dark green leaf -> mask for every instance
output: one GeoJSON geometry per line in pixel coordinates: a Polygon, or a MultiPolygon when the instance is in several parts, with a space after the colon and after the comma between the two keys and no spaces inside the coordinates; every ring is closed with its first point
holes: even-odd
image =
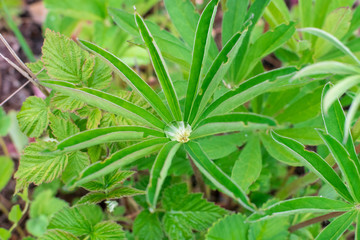
{"type": "Polygon", "coordinates": [[[143,210],[136,218],[133,225],[133,229],[135,236],[139,238],[137,239],[150,240],[158,240],[163,239],[164,234],[163,234],[161,222],[160,222],[158,217],[158,213],[151,213],[147,210],[143,210]]]}
{"type": "Polygon", "coordinates": [[[234,215],[230,215],[226,216],[218,221],[210,228],[209,229],[206,235],[206,240],[216,240],[225,239],[230,240],[243,239],[247,239],[247,234],[249,226],[246,222],[246,217],[240,214],[232,214],[234,215]]]}

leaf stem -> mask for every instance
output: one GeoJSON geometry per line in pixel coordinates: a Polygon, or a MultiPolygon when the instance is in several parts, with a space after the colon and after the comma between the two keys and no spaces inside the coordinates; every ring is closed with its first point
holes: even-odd
{"type": "Polygon", "coordinates": [[[337,217],[347,212],[333,212],[328,214],[327,214],[310,219],[295,225],[291,226],[288,230],[291,232],[293,232],[299,229],[306,227],[315,223],[321,222],[332,218],[337,217]]]}
{"type": "Polygon", "coordinates": [[[201,173],[195,165],[191,157],[188,154],[188,158],[190,161],[191,165],[194,172],[195,177],[196,181],[199,185],[201,192],[205,193],[204,194],[204,198],[207,199],[209,198],[210,194],[209,190],[206,185],[202,177],[201,173]]]}
{"type": "Polygon", "coordinates": [[[5,156],[10,157],[10,155],[6,145],[2,137],[0,137],[0,145],[3,151],[5,156]]]}

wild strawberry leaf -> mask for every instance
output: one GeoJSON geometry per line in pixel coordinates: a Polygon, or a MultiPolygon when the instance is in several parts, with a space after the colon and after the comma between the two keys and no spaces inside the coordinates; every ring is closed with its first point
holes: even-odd
{"type": "Polygon", "coordinates": [[[147,210],[143,210],[136,218],[134,222],[133,229],[135,236],[139,238],[137,239],[150,240],[156,240],[163,239],[164,235],[161,223],[159,219],[158,213],[151,213],[147,210]]]}
{"type": "Polygon", "coordinates": [[[67,120],[61,117],[55,116],[54,114],[50,114],[50,127],[52,131],[52,132],[58,141],[61,141],[67,138],[80,132],[79,128],[70,120],[67,120]]]}
{"type": "Polygon", "coordinates": [[[69,154],[68,155],[68,164],[65,169],[62,175],[62,180],[66,183],[67,183],[79,175],[80,172],[88,166],[90,165],[89,155],[85,153],[80,151],[76,151],[69,154]]]}
{"type": "Polygon", "coordinates": [[[39,240],[78,240],[78,238],[74,235],[68,232],[61,230],[58,229],[54,230],[48,230],[44,235],[39,238],[39,240]]]}
{"type": "Polygon", "coordinates": [[[91,192],[81,198],[78,202],[78,204],[87,203],[95,203],[93,204],[99,203],[105,200],[112,200],[119,199],[123,197],[128,197],[145,194],[145,192],[140,190],[129,187],[122,187],[104,192],[91,192]]]}
{"type": "Polygon", "coordinates": [[[42,99],[38,97],[28,97],[22,106],[21,111],[17,115],[17,117],[21,131],[25,133],[28,137],[39,137],[43,132],[48,125],[49,121],[49,117],[50,109],[47,103],[42,99]]]}

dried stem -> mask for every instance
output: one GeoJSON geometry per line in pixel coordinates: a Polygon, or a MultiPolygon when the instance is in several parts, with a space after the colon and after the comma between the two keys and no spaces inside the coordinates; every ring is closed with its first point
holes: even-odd
{"type": "Polygon", "coordinates": [[[333,212],[328,214],[327,214],[317,217],[313,218],[295,225],[291,226],[289,229],[290,232],[293,232],[299,229],[306,227],[315,223],[321,222],[327,220],[341,215],[347,212],[333,212]]]}

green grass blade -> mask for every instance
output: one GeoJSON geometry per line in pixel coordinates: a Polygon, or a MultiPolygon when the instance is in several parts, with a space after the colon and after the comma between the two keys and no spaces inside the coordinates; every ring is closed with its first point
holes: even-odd
{"type": "Polygon", "coordinates": [[[348,212],[338,217],[329,224],[315,239],[316,240],[336,240],[340,238],[342,234],[346,231],[355,220],[358,213],[357,209],[352,211],[348,212]]]}
{"type": "Polygon", "coordinates": [[[353,120],[355,117],[357,112],[360,105],[360,91],[358,91],[356,96],[353,100],[348,112],[345,123],[344,130],[345,134],[344,136],[344,140],[345,142],[350,139],[349,137],[351,129],[351,125],[353,120]]]}
{"type": "Polygon", "coordinates": [[[227,72],[238,50],[241,45],[245,33],[242,34],[238,33],[234,35],[224,47],[215,59],[205,77],[199,90],[199,94],[197,96],[192,107],[189,122],[191,124],[199,113],[201,113],[217,88],[219,84],[227,72]]]}
{"type": "Polygon", "coordinates": [[[263,129],[267,129],[271,126],[276,126],[276,122],[270,117],[252,113],[229,113],[231,114],[219,115],[213,116],[205,119],[198,124],[194,129],[189,138],[194,139],[217,134],[237,131],[252,130],[263,129]]]}
{"type": "Polygon", "coordinates": [[[286,78],[295,72],[297,69],[293,67],[286,67],[260,74],[242,83],[238,88],[233,91],[230,91],[221,96],[205,109],[198,121],[203,119],[208,116],[215,114],[222,114],[227,113],[234,109],[253,98],[261,94],[270,90],[273,85],[276,86],[276,82],[275,81],[277,78],[284,77],[286,78]]]}
{"type": "Polygon", "coordinates": [[[156,43],[144,21],[139,14],[135,13],[136,22],[143,40],[147,46],[154,68],[168,104],[174,116],[174,120],[181,121],[182,117],[179,103],[173,84],[171,80],[168,72],[166,68],[165,62],[156,43]]]}
{"type": "Polygon", "coordinates": [[[281,217],[289,215],[307,213],[319,213],[328,212],[347,211],[351,210],[355,207],[349,204],[342,201],[330,199],[322,197],[312,196],[307,197],[303,197],[279,202],[274,204],[259,212],[252,214],[248,219],[248,221],[254,221],[265,220],[274,217],[281,217]]]}
{"type": "Polygon", "coordinates": [[[320,156],[316,153],[305,150],[304,145],[292,139],[284,137],[272,131],[271,135],[273,139],[283,146],[291,153],[296,157],[307,167],[319,177],[333,187],[339,195],[340,195],[345,199],[350,202],[354,202],[354,201],[346,186],[330,165],[320,156]]]}
{"type": "Polygon", "coordinates": [[[64,151],[73,151],[78,150],[100,144],[109,142],[124,141],[132,141],[141,140],[148,136],[161,137],[165,137],[165,133],[144,127],[132,126],[119,126],[117,127],[112,127],[95,129],[81,132],[70,137],[65,139],[58,144],[57,149],[64,151]]]}
{"type": "Polygon", "coordinates": [[[205,154],[198,143],[190,141],[191,142],[186,143],[185,148],[187,152],[193,160],[198,169],[221,191],[230,196],[236,200],[245,208],[251,211],[255,210],[253,205],[250,203],[248,198],[243,190],[225,173],[212,161],[205,154]]]}
{"type": "Polygon", "coordinates": [[[328,41],[333,44],[333,46],[337,48],[341,51],[347,55],[352,59],[358,64],[360,65],[360,60],[353,54],[349,48],[342,43],[342,42],[332,35],[323,30],[316,28],[301,28],[303,29],[298,29],[298,31],[308,33],[324,39],[328,41]]]}
{"type": "Polygon", "coordinates": [[[321,130],[318,130],[319,135],[321,137],[333,156],[341,171],[343,176],[347,183],[349,187],[350,193],[352,194],[353,198],[360,202],[360,191],[358,191],[360,188],[360,177],[358,172],[357,167],[347,151],[341,143],[337,139],[321,130]]]}
{"type": "Polygon", "coordinates": [[[144,124],[156,127],[162,129],[165,127],[165,123],[146,110],[135,105],[134,104],[115,96],[98,90],[82,87],[76,87],[76,85],[66,82],[62,81],[50,80],[42,80],[41,84],[64,94],[75,98],[87,103],[89,105],[97,107],[106,111],[111,112],[144,124]]]}
{"type": "Polygon", "coordinates": [[[344,143],[345,129],[345,125],[346,119],[344,111],[340,103],[339,99],[335,99],[331,105],[325,111],[324,103],[324,99],[329,93],[331,84],[327,84],[324,88],[322,94],[322,101],[321,106],[322,116],[325,128],[327,133],[332,136],[338,141],[343,144],[346,149],[350,155],[351,158],[354,162],[360,174],[360,163],[356,152],[354,143],[351,134],[350,130],[347,130],[350,137],[344,143]]]}
{"type": "Polygon", "coordinates": [[[122,61],[113,54],[98,46],[92,43],[87,41],[79,40],[80,43],[88,50],[94,53],[103,59],[110,64],[110,65],[115,71],[126,79],[128,84],[144,98],[165,121],[169,122],[172,120],[172,116],[168,109],[154,90],[134,71],[122,61]]]}
{"type": "Polygon", "coordinates": [[[163,184],[166,177],[169,169],[171,165],[173,158],[180,147],[182,143],[174,142],[170,142],[165,144],[158,154],[154,163],[152,167],[150,177],[149,184],[147,188],[147,200],[150,206],[154,210],[156,207],[157,201],[163,184]]]}
{"type": "Polygon", "coordinates": [[[69,187],[75,187],[88,182],[97,178],[105,175],[117,169],[120,169],[143,157],[158,151],[163,145],[170,140],[166,138],[155,138],[138,143],[125,148],[117,152],[112,155],[107,159],[101,162],[97,162],[84,169],[78,178],[73,180],[69,185],[69,187]]]}
{"type": "Polygon", "coordinates": [[[199,20],[197,27],[195,36],[195,40],[193,50],[193,56],[191,66],[186,97],[185,106],[184,121],[188,121],[195,97],[198,93],[198,87],[200,83],[201,77],[201,72],[203,64],[205,59],[206,51],[206,47],[208,43],[209,37],[211,34],[212,29],[211,29],[214,19],[217,7],[219,0],[211,0],[204,10],[199,20]]]}

